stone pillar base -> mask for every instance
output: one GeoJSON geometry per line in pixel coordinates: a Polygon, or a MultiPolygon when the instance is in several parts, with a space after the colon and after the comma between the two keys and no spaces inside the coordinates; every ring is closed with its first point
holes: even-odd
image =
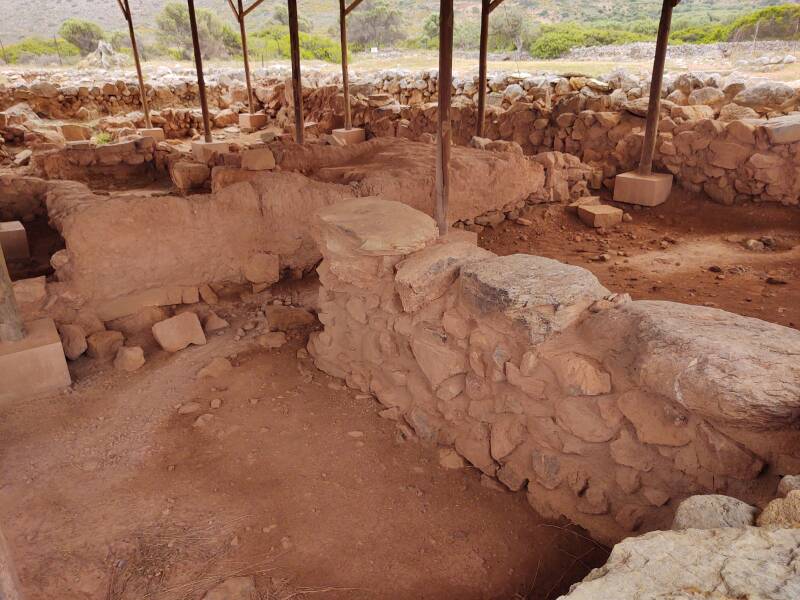
{"type": "Polygon", "coordinates": [[[25,324],[27,334],[24,339],[14,342],[0,342],[0,404],[21,400],[38,394],[55,391],[70,385],[71,380],[60,338],[52,318],[43,318],[25,324]]]}
{"type": "Polygon", "coordinates": [[[229,142],[225,141],[218,141],[206,142],[203,140],[193,141],[191,145],[193,157],[200,162],[206,162],[214,152],[223,153],[227,153],[229,150],[229,142]]]}
{"type": "Polygon", "coordinates": [[[638,174],[635,170],[616,176],[613,201],[652,207],[659,205],[666,201],[671,191],[673,174],[654,173],[647,175],[638,174]]]}
{"type": "Polygon", "coordinates": [[[352,128],[348,130],[343,128],[339,129],[334,129],[331,134],[344,145],[350,145],[360,143],[365,141],[365,132],[363,128],[352,128]]]}
{"type": "Polygon", "coordinates": [[[25,229],[23,225],[20,221],[12,221],[8,222],[0,222],[0,245],[7,260],[28,258],[30,255],[28,242],[25,229]]]}
{"type": "Polygon", "coordinates": [[[239,126],[242,131],[255,131],[261,129],[267,124],[268,118],[266,114],[258,113],[239,113],[239,126]]]}
{"type": "Polygon", "coordinates": [[[141,128],[137,130],[139,134],[145,137],[149,137],[153,138],[156,142],[160,141],[164,141],[166,139],[164,130],[162,128],[154,127],[152,128],[141,128]]]}

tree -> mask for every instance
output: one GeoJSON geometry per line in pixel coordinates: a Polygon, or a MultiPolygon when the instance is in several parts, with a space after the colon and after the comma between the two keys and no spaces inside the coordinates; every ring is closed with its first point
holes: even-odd
{"type": "Polygon", "coordinates": [[[59,30],[59,34],[63,39],[77,47],[82,55],[88,54],[96,49],[99,41],[105,38],[103,30],[95,23],[81,19],[69,18],[63,22],[59,30]]]}
{"type": "MultiPolygon", "coordinates": [[[[198,32],[202,54],[204,58],[222,57],[240,52],[240,37],[229,25],[225,23],[212,11],[205,9],[196,9],[198,32]]],[[[158,38],[164,46],[175,48],[181,59],[190,59],[193,49],[188,9],[186,3],[172,2],[165,6],[161,13],[156,18],[158,38]]]]}
{"type": "Polygon", "coordinates": [[[530,40],[532,31],[529,18],[524,9],[503,5],[497,10],[493,12],[490,20],[491,26],[490,30],[492,38],[492,44],[495,49],[514,49],[520,53],[530,40]]]}
{"type": "Polygon", "coordinates": [[[403,20],[401,11],[387,0],[367,0],[348,16],[348,35],[353,44],[364,47],[371,46],[387,46],[402,40],[406,37],[403,27],[403,20]]]}
{"type": "MultiPolygon", "coordinates": [[[[280,4],[275,9],[272,16],[273,21],[281,25],[288,27],[289,24],[288,9],[286,5],[280,4]]],[[[311,21],[306,17],[298,14],[298,27],[299,31],[309,33],[312,31],[313,26],[311,21]]]]}

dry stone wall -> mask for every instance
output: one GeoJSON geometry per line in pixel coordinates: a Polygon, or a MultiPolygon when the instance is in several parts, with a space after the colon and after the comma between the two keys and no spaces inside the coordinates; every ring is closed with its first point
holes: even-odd
{"type": "Polygon", "coordinates": [[[669,527],[678,500],[697,493],[725,493],[758,505],[773,497],[779,474],[797,472],[800,435],[794,426],[800,416],[800,333],[791,329],[713,309],[665,302],[637,301],[605,289],[588,270],[528,254],[496,257],[457,230],[439,240],[431,218],[401,203],[362,197],[319,210],[312,228],[321,250],[319,316],[325,330],[313,335],[308,348],[318,367],[360,391],[373,393],[385,408],[381,415],[411,429],[423,441],[440,445],[443,464],[467,463],[512,491],[524,491],[535,509],[546,516],[563,516],[587,528],[598,539],[614,542],[635,532],[669,527]]]}

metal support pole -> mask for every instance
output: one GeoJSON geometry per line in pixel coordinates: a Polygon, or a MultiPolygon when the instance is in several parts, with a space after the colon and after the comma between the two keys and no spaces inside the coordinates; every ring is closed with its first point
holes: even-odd
{"type": "Polygon", "coordinates": [[[349,87],[348,64],[347,51],[348,48],[347,41],[346,18],[347,14],[345,0],[339,0],[340,10],[340,42],[342,57],[342,73],[344,104],[344,124],[346,130],[350,130],[352,126],[349,87]]]}
{"type": "Polygon", "coordinates": [[[673,9],[680,0],[663,0],[663,3],[659,27],[650,88],[645,134],[638,171],[639,175],[650,175],[652,171],[652,166],[657,140],[658,126],[660,117],[661,95],[665,63],[673,9]]]}
{"type": "Polygon", "coordinates": [[[198,89],[202,113],[204,130],[204,140],[208,143],[212,142],[210,123],[203,72],[202,59],[194,4],[194,0],[187,0],[195,61],[197,75],[198,89]]]}
{"type": "Polygon", "coordinates": [[[245,75],[248,98],[248,106],[251,114],[255,112],[255,108],[254,104],[250,73],[245,20],[245,16],[243,4],[243,0],[238,0],[238,19],[240,28],[241,42],[243,53],[245,75]]]}
{"type": "Polygon", "coordinates": [[[24,338],[26,334],[22,320],[19,313],[4,255],[0,245],[0,342],[11,342],[18,341],[24,338]]]}
{"type": "Polygon", "coordinates": [[[288,9],[291,51],[292,82],[293,86],[293,94],[295,118],[295,141],[299,144],[304,144],[304,123],[300,65],[299,32],[297,10],[297,0],[288,0],[288,9]]]}
{"type": "Polygon", "coordinates": [[[142,107],[144,114],[146,127],[151,129],[152,125],[149,112],[147,96],[143,76],[140,59],[130,7],[129,0],[124,0],[124,15],[127,21],[129,29],[129,33],[138,80],[142,107]]]}
{"type": "Polygon", "coordinates": [[[448,229],[447,214],[449,195],[449,166],[451,139],[451,128],[450,111],[452,80],[453,17],[453,0],[440,0],[440,18],[439,22],[440,32],[438,86],[438,127],[436,163],[436,203],[434,217],[438,227],[440,235],[446,234],[448,229]]]}
{"type": "Polygon", "coordinates": [[[476,132],[476,136],[483,137],[484,133],[484,128],[486,104],[487,68],[488,37],[490,8],[489,7],[489,0],[482,0],[479,58],[478,108],[476,132]]]}

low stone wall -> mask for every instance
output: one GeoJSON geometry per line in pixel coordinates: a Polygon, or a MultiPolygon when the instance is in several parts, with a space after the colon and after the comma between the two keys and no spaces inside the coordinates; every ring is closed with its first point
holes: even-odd
{"type": "MultiPolygon", "coordinates": [[[[750,119],[726,121],[712,118],[713,112],[694,110],[699,107],[664,104],[655,159],[656,168],[673,173],[681,187],[697,192],[703,191],[717,201],[728,204],[738,201],[772,201],[793,206],[800,201],[800,156],[800,118],[794,115],[767,120],[750,119]]],[[[591,100],[577,94],[557,102],[551,112],[539,104],[515,104],[512,110],[488,114],[486,135],[489,139],[515,141],[527,155],[555,150],[575,155],[583,162],[602,171],[604,185],[612,190],[615,175],[636,168],[644,135],[644,106],[632,105],[622,110],[606,110],[601,100],[591,100]]],[[[436,105],[419,107],[397,107],[391,111],[384,108],[367,110],[355,122],[377,136],[392,136],[413,139],[436,132],[436,105]]],[[[477,110],[470,104],[454,107],[453,135],[456,143],[467,144],[474,134],[477,110]]]]}
{"type": "Polygon", "coordinates": [[[114,181],[128,185],[140,185],[153,181],[161,174],[166,173],[162,160],[158,160],[155,139],[148,137],[137,137],[120,142],[97,145],[90,141],[69,142],[64,147],[35,152],[32,157],[35,174],[46,179],[61,179],[85,182],[114,181]]]}
{"type": "Polygon", "coordinates": [[[356,389],[374,394],[385,408],[381,415],[411,428],[422,441],[440,444],[442,464],[457,466],[465,461],[513,491],[525,490],[530,503],[544,516],[563,516],[587,528],[597,539],[614,542],[634,532],[669,527],[678,500],[697,493],[721,492],[758,505],[773,497],[779,474],[798,472],[800,435],[795,426],[800,413],[800,332],[715,309],[664,302],[636,301],[605,289],[589,271],[545,258],[523,255],[497,257],[455,232],[439,240],[433,221],[426,215],[395,202],[362,197],[320,210],[312,227],[324,259],[318,268],[321,285],[319,317],[325,330],[312,336],[308,348],[318,367],[356,389]]]}

